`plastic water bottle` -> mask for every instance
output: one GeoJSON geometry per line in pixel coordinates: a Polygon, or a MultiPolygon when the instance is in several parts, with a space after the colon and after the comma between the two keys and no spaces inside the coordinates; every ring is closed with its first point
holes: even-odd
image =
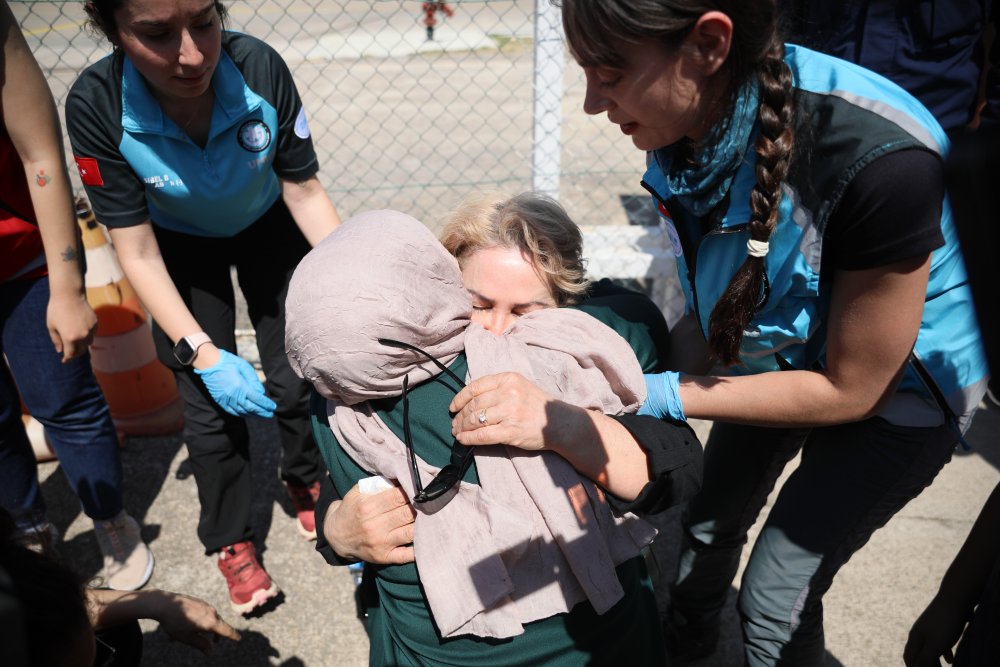
{"type": "Polygon", "coordinates": [[[359,586],[362,582],[364,566],[364,562],[356,562],[348,565],[348,568],[352,576],[355,586],[359,586]]]}

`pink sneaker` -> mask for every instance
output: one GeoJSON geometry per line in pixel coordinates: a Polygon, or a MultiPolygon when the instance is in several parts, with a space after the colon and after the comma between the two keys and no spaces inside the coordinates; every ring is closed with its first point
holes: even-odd
{"type": "Polygon", "coordinates": [[[313,540],[317,538],[314,512],[320,491],[320,483],[317,481],[308,486],[301,486],[286,482],[287,491],[296,512],[299,532],[308,540],[313,540]]]}
{"type": "Polygon", "coordinates": [[[121,591],[133,591],[143,587],[151,577],[154,565],[153,555],[141,537],[139,524],[123,510],[115,517],[109,520],[97,520],[93,521],[96,539],[103,555],[105,584],[109,588],[121,591]]]}
{"type": "Polygon", "coordinates": [[[231,606],[235,612],[245,615],[277,596],[280,590],[258,562],[252,542],[244,541],[226,547],[221,550],[218,561],[218,567],[225,577],[228,586],[231,606]]]}

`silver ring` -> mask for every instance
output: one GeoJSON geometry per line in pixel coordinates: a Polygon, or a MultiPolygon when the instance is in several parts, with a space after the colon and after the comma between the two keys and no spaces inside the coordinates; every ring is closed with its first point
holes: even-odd
{"type": "Polygon", "coordinates": [[[478,421],[480,425],[486,425],[487,423],[487,417],[486,410],[484,409],[479,413],[478,417],[478,421]]]}

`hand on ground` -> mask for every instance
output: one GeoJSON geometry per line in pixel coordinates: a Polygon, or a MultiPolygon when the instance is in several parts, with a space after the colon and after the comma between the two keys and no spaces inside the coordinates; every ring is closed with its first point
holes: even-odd
{"type": "Polygon", "coordinates": [[[221,618],[213,606],[200,599],[180,594],[162,591],[162,596],[157,605],[157,610],[153,618],[159,622],[161,627],[171,639],[188,644],[207,654],[211,653],[214,644],[220,637],[235,640],[241,639],[239,633],[221,618]]]}

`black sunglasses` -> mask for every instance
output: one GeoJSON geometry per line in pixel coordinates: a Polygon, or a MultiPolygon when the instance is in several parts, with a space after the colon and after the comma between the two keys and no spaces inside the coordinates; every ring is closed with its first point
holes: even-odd
{"type": "MultiPolygon", "coordinates": [[[[464,446],[455,439],[452,444],[450,460],[425,488],[421,482],[413,446],[409,420],[408,401],[408,377],[404,376],[402,388],[404,442],[406,446],[412,475],[416,493],[412,500],[416,503],[423,503],[436,499],[455,486],[464,476],[473,461],[473,448],[464,446]]],[[[407,343],[390,339],[379,338],[378,342],[384,345],[411,350],[423,355],[458,384],[461,389],[465,387],[464,381],[437,359],[418,347],[407,343]]]]}

